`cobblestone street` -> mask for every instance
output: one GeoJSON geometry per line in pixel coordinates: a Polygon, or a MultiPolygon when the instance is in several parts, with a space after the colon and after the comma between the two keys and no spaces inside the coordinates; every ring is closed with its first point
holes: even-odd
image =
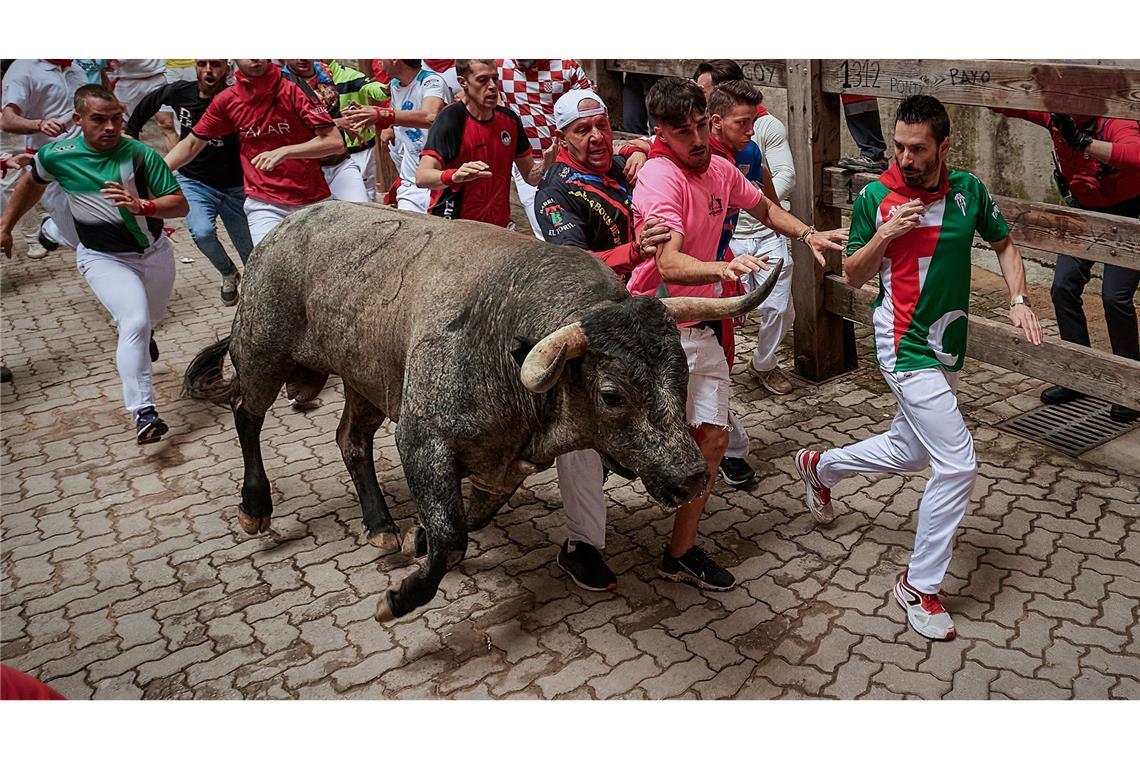
{"type": "MultiPolygon", "coordinates": [[[[718,485],[701,526],[702,542],[740,581],[726,594],[709,594],[657,579],[655,567],[673,520],[637,484],[610,477],[607,558],[620,579],[616,594],[578,590],[553,563],[565,531],[554,469],[529,479],[492,526],[473,535],[466,561],[446,576],[437,600],[416,614],[384,626],[372,620],[379,594],[412,569],[400,554],[383,558],[360,538],[360,508],[333,436],[341,410],[340,385],[332,379],[319,409],[304,415],[290,410],[282,397],[265,423],[263,449],[276,503],[271,534],[247,538],[235,521],[242,462],[229,410],[178,398],[182,371],[196,352],[227,332],[234,312],[219,305],[217,275],[177,224],[178,280],[169,315],[155,335],[163,353],[155,368],[159,408],[172,433],[157,446],[139,448],[122,405],[110,321],[75,269],[73,251],[34,261],[19,256],[3,264],[3,359],[16,375],[2,396],[2,659],[74,699],[305,698],[1050,698],[1140,698],[1140,479],[1076,460],[1001,432],[990,425],[1035,404],[1040,382],[968,360],[959,395],[974,433],[980,470],[973,504],[962,525],[944,591],[959,634],[953,642],[931,644],[910,630],[889,591],[909,555],[925,472],[911,477],[853,478],[837,488],[838,519],[820,529],[807,513],[791,455],[803,445],[844,445],[886,428],[896,404],[863,348],[861,370],[817,388],[798,381],[792,396],[771,397],[747,370],[747,338],[734,371],[734,407],[750,432],[759,479],[748,493],[718,485]]],[[[390,423],[376,437],[377,470],[401,529],[410,524],[414,510],[402,473],[390,423]]]]}

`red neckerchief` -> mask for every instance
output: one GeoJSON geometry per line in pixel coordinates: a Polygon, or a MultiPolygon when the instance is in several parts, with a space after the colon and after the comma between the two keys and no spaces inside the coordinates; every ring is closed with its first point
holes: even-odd
{"type": "Polygon", "coordinates": [[[455,59],[423,59],[423,63],[427,65],[431,70],[439,73],[443,73],[455,65],[455,59]]]}
{"type": "Polygon", "coordinates": [[[717,138],[710,133],[710,150],[712,154],[720,156],[731,162],[735,163],[735,156],[717,138]]]}
{"type": "Polygon", "coordinates": [[[766,107],[762,104],[758,104],[756,110],[756,118],[762,117],[768,114],[766,107]]]}
{"type": "Polygon", "coordinates": [[[604,185],[619,190],[625,189],[616,181],[595,169],[590,168],[574,159],[566,147],[561,147],[556,157],[557,162],[564,163],[581,173],[600,177],[604,185]]]}
{"type": "Polygon", "coordinates": [[[702,170],[694,170],[685,165],[677,156],[673,150],[659,137],[652,141],[649,155],[649,159],[658,158],[665,158],[672,162],[687,175],[694,176],[702,176],[708,167],[708,163],[702,170]]]}
{"type": "Polygon", "coordinates": [[[235,75],[236,85],[244,100],[254,107],[259,106],[273,97],[282,79],[281,69],[274,64],[270,64],[267,72],[260,77],[252,78],[246,76],[239,70],[235,75]]]}
{"type": "Polygon", "coordinates": [[[916,198],[922,201],[924,205],[929,205],[945,197],[950,189],[947,166],[943,164],[937,188],[932,191],[921,188],[912,187],[906,184],[897,163],[892,163],[886,171],[882,173],[879,179],[888,189],[912,199],[916,198]]]}

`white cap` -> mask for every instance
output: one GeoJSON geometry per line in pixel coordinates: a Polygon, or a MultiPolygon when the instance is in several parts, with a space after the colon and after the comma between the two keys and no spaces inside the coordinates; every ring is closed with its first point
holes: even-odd
{"type": "Polygon", "coordinates": [[[564,130],[568,125],[579,118],[599,115],[608,113],[605,103],[592,89],[573,89],[564,94],[555,104],[554,109],[555,126],[560,130],[564,130]],[[601,106],[579,110],[580,103],[588,99],[595,100],[601,106]]]}

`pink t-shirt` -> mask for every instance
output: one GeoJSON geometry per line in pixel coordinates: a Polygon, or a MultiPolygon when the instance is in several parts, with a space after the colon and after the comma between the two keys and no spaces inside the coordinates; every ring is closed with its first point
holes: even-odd
{"type": "MultiPolygon", "coordinates": [[[[668,228],[684,235],[683,252],[702,261],[715,261],[718,244],[723,231],[726,217],[734,209],[752,209],[763,196],[730,161],[714,155],[706,171],[699,175],[685,172],[668,158],[658,157],[650,159],[639,172],[633,194],[635,226],[639,232],[647,218],[660,218],[668,228]]],[[[634,295],[654,295],[658,286],[663,282],[653,258],[635,267],[628,285],[629,292],[634,295]]],[[[667,285],[671,296],[720,297],[720,283],[700,285],[667,285]]]]}

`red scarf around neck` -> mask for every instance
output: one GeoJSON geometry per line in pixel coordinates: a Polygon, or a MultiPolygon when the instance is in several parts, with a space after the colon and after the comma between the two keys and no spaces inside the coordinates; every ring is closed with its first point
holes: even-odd
{"type": "Polygon", "coordinates": [[[950,189],[947,166],[943,163],[937,187],[933,191],[922,188],[917,188],[907,185],[897,163],[892,162],[886,171],[880,176],[880,180],[888,189],[912,199],[919,199],[927,206],[945,197],[950,189]]]}
{"type": "Polygon", "coordinates": [[[245,75],[239,70],[235,75],[235,80],[244,100],[255,106],[269,100],[275,93],[282,79],[281,69],[276,64],[270,64],[267,72],[260,77],[252,78],[245,75]]]}
{"type": "Polygon", "coordinates": [[[600,172],[581,163],[575,159],[565,146],[560,148],[555,161],[566,164],[575,170],[581,173],[599,177],[602,181],[604,185],[618,189],[622,189],[621,185],[606,174],[600,172]]]}
{"type": "Polygon", "coordinates": [[[699,170],[692,169],[682,162],[673,150],[658,136],[651,144],[651,149],[649,155],[649,159],[658,158],[665,158],[672,162],[680,169],[687,174],[695,176],[700,176],[707,170],[708,164],[699,170]]]}

